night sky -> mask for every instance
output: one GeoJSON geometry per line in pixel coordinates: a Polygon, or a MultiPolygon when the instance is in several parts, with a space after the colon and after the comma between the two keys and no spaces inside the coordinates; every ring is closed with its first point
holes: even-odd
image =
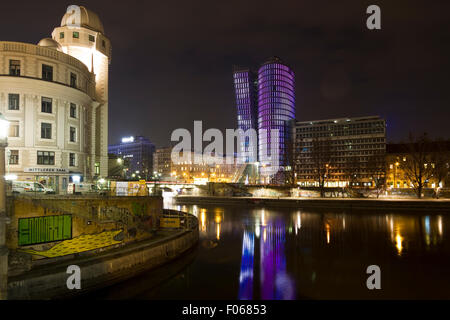
{"type": "Polygon", "coordinates": [[[172,131],[177,128],[193,128],[193,120],[203,120],[205,128],[218,128],[222,130],[236,126],[232,77],[232,65],[257,67],[269,56],[280,56],[296,73],[296,103],[298,120],[314,120],[342,117],[377,115],[384,117],[388,124],[388,141],[405,140],[410,131],[418,133],[426,131],[435,137],[450,138],[450,17],[450,1],[391,1],[299,0],[249,1],[245,0],[235,1],[166,1],[82,1],[76,2],[37,0],[30,1],[16,0],[1,2],[0,40],[36,43],[42,38],[50,36],[53,28],[59,25],[68,5],[72,4],[83,5],[99,14],[113,47],[110,81],[110,114],[109,123],[110,143],[118,142],[121,136],[142,134],[149,137],[158,147],[168,145],[172,131]],[[371,4],[380,5],[382,14],[382,30],[369,31],[366,27],[366,7],[371,4]]]}

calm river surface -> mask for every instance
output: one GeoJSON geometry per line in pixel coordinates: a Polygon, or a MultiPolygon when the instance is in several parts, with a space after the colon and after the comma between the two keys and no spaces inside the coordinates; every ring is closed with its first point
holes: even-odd
{"type": "Polygon", "coordinates": [[[297,209],[249,208],[234,206],[195,206],[171,206],[173,208],[192,213],[199,218],[200,240],[199,247],[175,262],[130,280],[88,295],[89,298],[102,299],[450,299],[450,214],[437,214],[398,212],[375,213],[370,211],[347,213],[343,211],[321,211],[297,209]],[[367,275],[366,270],[369,265],[378,265],[381,269],[381,290],[369,291],[366,286],[367,275]]]}

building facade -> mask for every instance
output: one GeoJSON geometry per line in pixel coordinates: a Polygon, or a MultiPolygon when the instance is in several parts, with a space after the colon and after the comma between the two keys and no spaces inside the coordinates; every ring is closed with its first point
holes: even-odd
{"type": "Polygon", "coordinates": [[[156,149],[153,158],[153,169],[154,173],[153,174],[155,178],[161,180],[166,181],[170,180],[171,175],[172,171],[172,167],[171,154],[172,148],[169,147],[165,148],[160,148],[156,149]]]}
{"type": "Polygon", "coordinates": [[[386,140],[386,125],[385,120],[377,116],[349,118],[300,122],[296,122],[293,129],[294,139],[294,169],[296,182],[302,186],[318,186],[320,178],[325,179],[325,186],[332,187],[345,187],[351,185],[365,187],[373,186],[377,179],[384,179],[385,172],[386,140]]]}
{"type": "MultiPolygon", "coordinates": [[[[273,183],[277,173],[285,171],[291,165],[289,155],[292,144],[292,122],[295,118],[295,73],[277,57],[272,57],[262,64],[257,73],[257,80],[249,69],[239,69],[234,72],[234,77],[238,122],[238,128],[244,130],[253,129],[257,130],[257,155],[256,159],[260,165],[259,174],[262,183],[273,183]],[[274,130],[279,133],[274,135],[274,130]]],[[[240,146],[240,150],[248,150],[252,145],[247,136],[244,145],[240,146]]]]}
{"type": "Polygon", "coordinates": [[[295,117],[295,76],[293,71],[278,58],[274,57],[265,62],[260,68],[258,72],[258,151],[263,164],[260,176],[268,182],[280,169],[276,164],[278,163],[282,170],[290,165],[288,157],[288,149],[291,142],[291,124],[295,117]],[[263,161],[264,157],[270,158],[278,155],[278,160],[263,161]],[[274,137],[270,130],[278,130],[278,137],[274,137]],[[272,139],[278,139],[274,144],[272,139]]]}
{"type": "Polygon", "coordinates": [[[148,180],[152,178],[153,174],[153,155],[155,151],[155,146],[150,140],[142,136],[123,138],[121,143],[109,146],[108,150],[110,154],[114,154],[120,158],[129,162],[129,169],[126,175],[128,179],[143,179],[148,180]]]}
{"type": "MultiPolygon", "coordinates": [[[[417,185],[417,179],[411,179],[415,176],[412,172],[414,167],[423,166],[422,175],[423,183],[424,188],[434,188],[449,189],[450,185],[450,141],[430,141],[419,146],[413,146],[410,144],[401,143],[395,144],[388,144],[386,148],[386,185],[388,189],[410,189],[417,185]]],[[[416,178],[419,173],[418,169],[416,178]]]]}
{"type": "MultiPolygon", "coordinates": [[[[107,127],[108,118],[98,110],[108,108],[101,105],[107,100],[107,73],[110,44],[107,50],[97,53],[94,45],[90,47],[91,52],[103,56],[106,63],[95,71],[90,66],[69,50],[74,42],[82,42],[89,32],[95,35],[103,34],[103,30],[93,31],[97,26],[90,23],[96,15],[84,8],[82,19],[83,27],[72,29],[66,34],[64,43],[56,39],[45,38],[37,45],[15,42],[0,42],[0,111],[10,123],[6,156],[7,174],[19,180],[38,181],[59,193],[64,193],[68,183],[74,180],[91,181],[98,178],[107,176],[107,155],[101,147],[107,137],[103,133],[107,127]],[[77,31],[78,39],[72,38],[77,31]],[[98,77],[98,73],[103,73],[104,77],[98,77]],[[102,160],[106,154],[106,163],[102,160]]],[[[65,29],[65,17],[60,28],[65,29]]]]}
{"type": "MultiPolygon", "coordinates": [[[[236,106],[237,110],[237,128],[242,130],[245,132],[252,129],[257,133],[257,115],[258,107],[257,96],[258,84],[256,76],[250,69],[241,69],[235,68],[233,74],[236,106]]],[[[255,139],[252,139],[252,136],[246,136],[244,141],[239,145],[240,154],[242,163],[249,163],[258,161],[257,149],[257,134],[255,139]]]]}

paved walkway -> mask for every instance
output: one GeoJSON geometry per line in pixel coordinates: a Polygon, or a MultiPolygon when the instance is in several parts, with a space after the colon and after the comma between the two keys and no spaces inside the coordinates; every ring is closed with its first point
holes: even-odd
{"type": "Polygon", "coordinates": [[[83,235],[73,239],[63,241],[54,246],[50,249],[45,251],[38,251],[31,249],[23,249],[19,251],[23,252],[44,257],[51,258],[65,256],[73,254],[78,253],[89,251],[114,245],[121,243],[122,241],[113,240],[115,236],[123,231],[119,230],[117,231],[109,231],[97,234],[87,235],[83,235]]]}

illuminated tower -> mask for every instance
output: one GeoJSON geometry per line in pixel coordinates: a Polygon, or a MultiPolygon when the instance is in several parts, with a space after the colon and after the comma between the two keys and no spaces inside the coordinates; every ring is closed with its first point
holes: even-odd
{"type": "MultiPolygon", "coordinates": [[[[258,145],[260,159],[265,151],[269,157],[278,153],[279,164],[282,170],[289,165],[289,147],[291,131],[290,126],[291,120],[295,120],[295,79],[294,72],[277,57],[273,57],[264,63],[260,68],[258,72],[258,145]],[[271,144],[272,137],[270,130],[278,130],[279,135],[277,144],[271,144]],[[277,145],[274,150],[273,145],[277,145]]],[[[262,168],[261,175],[267,182],[276,174],[278,169],[274,169],[269,162],[268,167],[262,168]]]]}
{"type": "MultiPolygon", "coordinates": [[[[237,119],[238,129],[242,129],[244,132],[250,129],[257,130],[257,81],[254,73],[247,69],[236,69],[233,73],[237,114],[237,119]]],[[[257,150],[256,146],[257,142],[252,140],[248,136],[240,147],[241,155],[245,152],[249,156],[243,156],[242,163],[257,162],[257,154],[253,154],[253,149],[257,150]],[[253,142],[255,146],[252,145],[253,142]]]]}
{"type": "MultiPolygon", "coordinates": [[[[87,160],[91,168],[95,168],[95,172],[91,175],[95,177],[106,177],[108,174],[108,88],[109,66],[111,59],[111,44],[109,39],[105,35],[103,26],[97,14],[89,10],[82,6],[75,6],[73,5],[68,7],[65,15],[63,16],[60,27],[55,28],[51,37],[61,45],[63,52],[75,58],[84,63],[95,76],[95,96],[97,102],[91,112],[86,118],[92,125],[92,131],[89,138],[89,144],[92,149],[87,160]]],[[[66,76],[71,78],[71,84],[84,83],[86,82],[76,80],[76,74],[71,74],[66,76]]]]}

